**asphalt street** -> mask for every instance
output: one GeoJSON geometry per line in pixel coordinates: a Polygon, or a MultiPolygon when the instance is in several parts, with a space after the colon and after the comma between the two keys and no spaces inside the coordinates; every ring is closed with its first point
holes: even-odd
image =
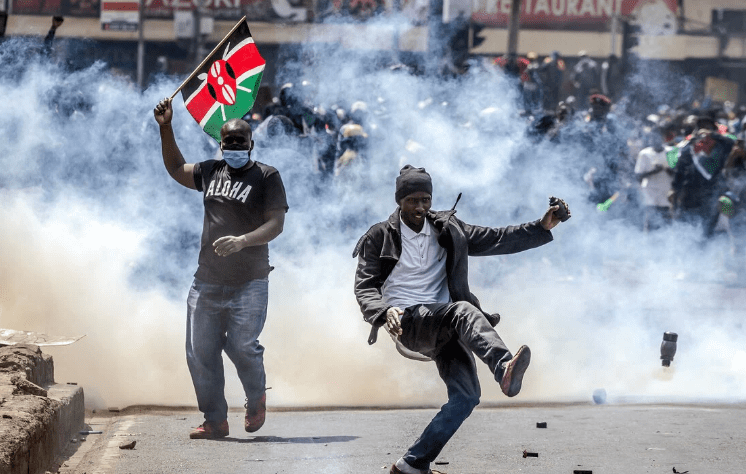
{"type": "MultiPolygon", "coordinates": [[[[497,473],[514,474],[591,472],[595,474],[688,472],[692,474],[746,473],[746,404],[690,405],[654,404],[580,404],[529,405],[477,408],[443,451],[432,468],[450,474],[474,474],[497,473]],[[523,457],[524,450],[539,457],[523,457]],[[544,422],[547,428],[538,428],[536,424],[544,422]]],[[[233,410],[229,415],[231,435],[223,440],[189,440],[188,431],[202,421],[199,411],[158,408],[131,408],[122,412],[89,414],[86,420],[90,429],[103,432],[80,437],[59,472],[64,474],[79,473],[137,474],[152,473],[269,473],[318,474],[388,473],[390,466],[416,438],[438,409],[269,411],[265,427],[252,435],[243,431],[243,412],[233,410]],[[125,450],[118,446],[136,441],[135,449],[125,450]]]]}

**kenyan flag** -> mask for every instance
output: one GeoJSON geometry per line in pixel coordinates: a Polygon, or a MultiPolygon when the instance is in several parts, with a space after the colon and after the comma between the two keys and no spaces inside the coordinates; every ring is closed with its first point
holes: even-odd
{"type": "Polygon", "coordinates": [[[243,117],[252,107],[257,95],[266,61],[261,57],[250,33],[245,16],[193,74],[193,78],[186,83],[181,90],[187,109],[207,134],[220,141],[220,129],[227,120],[243,117]]]}

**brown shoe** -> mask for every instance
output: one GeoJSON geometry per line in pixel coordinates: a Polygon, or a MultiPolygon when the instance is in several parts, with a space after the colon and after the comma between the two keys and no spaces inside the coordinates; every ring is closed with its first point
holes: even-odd
{"type": "Polygon", "coordinates": [[[266,414],[266,393],[261,396],[261,398],[253,402],[246,401],[245,408],[246,408],[245,421],[245,431],[252,433],[257,431],[264,425],[266,414]]]}
{"type": "Polygon", "coordinates": [[[227,420],[220,422],[214,422],[206,421],[201,425],[190,432],[190,439],[216,439],[225,437],[229,435],[229,426],[227,420]]]}
{"type": "MultiPolygon", "coordinates": [[[[390,471],[390,474],[405,474],[401,470],[397,468],[395,464],[393,464],[390,471]]],[[[430,470],[429,469],[428,474],[447,474],[440,471],[434,470],[430,470]]]]}
{"type": "Polygon", "coordinates": [[[504,370],[502,380],[500,384],[502,392],[509,397],[514,397],[520,392],[521,388],[523,375],[528,367],[530,362],[531,353],[529,348],[525,345],[520,347],[516,354],[507,364],[504,370]]]}

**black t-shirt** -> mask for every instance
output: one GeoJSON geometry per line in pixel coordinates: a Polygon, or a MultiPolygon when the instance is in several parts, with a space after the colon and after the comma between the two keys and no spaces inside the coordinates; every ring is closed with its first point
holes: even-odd
{"type": "Polygon", "coordinates": [[[195,277],[205,282],[228,285],[240,285],[250,280],[266,278],[272,268],[269,264],[268,245],[250,246],[226,257],[219,256],[214,252],[213,242],[223,236],[240,236],[256,229],[265,223],[264,215],[265,211],[275,209],[288,209],[285,191],[279,172],[273,167],[257,162],[247,169],[240,171],[232,170],[224,160],[208,160],[194,165],[194,179],[197,190],[202,191],[205,211],[198,265],[195,277]]]}

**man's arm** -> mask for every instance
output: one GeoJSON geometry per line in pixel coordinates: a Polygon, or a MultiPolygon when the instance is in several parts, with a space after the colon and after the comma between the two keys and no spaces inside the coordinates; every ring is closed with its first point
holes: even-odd
{"type": "Polygon", "coordinates": [[[226,256],[239,251],[246,247],[262,245],[268,243],[275,238],[280,235],[283,230],[285,217],[285,208],[276,208],[268,210],[264,213],[265,223],[253,231],[240,236],[225,236],[218,239],[213,243],[215,253],[220,256],[226,256]]]}
{"type": "Polygon", "coordinates": [[[170,97],[161,101],[154,109],[155,120],[159,124],[162,148],[163,162],[170,176],[179,183],[184,186],[191,189],[197,189],[194,180],[193,169],[194,171],[194,164],[187,164],[176,142],[171,124],[173,113],[170,97]]]}
{"type": "Polygon", "coordinates": [[[57,28],[63,23],[64,19],[62,16],[54,16],[52,20],[52,25],[47,35],[44,40],[43,53],[46,55],[50,55],[52,46],[55,36],[57,28]]]}
{"type": "Polygon", "coordinates": [[[665,169],[664,165],[660,164],[655,164],[651,170],[643,172],[636,172],[635,174],[639,181],[641,181],[645,178],[649,177],[665,170],[665,169]]]}
{"type": "Polygon", "coordinates": [[[515,226],[508,226],[500,228],[493,228],[477,226],[461,223],[468,242],[468,255],[473,256],[485,256],[511,254],[538,247],[552,241],[553,237],[550,231],[544,228],[541,219],[531,222],[515,226]]]}
{"type": "Polygon", "coordinates": [[[639,181],[642,181],[643,179],[653,175],[663,170],[663,165],[659,164],[652,165],[647,149],[644,149],[639,152],[635,163],[634,170],[635,175],[639,181]]]}
{"type": "MultiPolygon", "coordinates": [[[[381,293],[381,289],[383,285],[382,276],[382,263],[380,257],[380,242],[377,246],[374,238],[367,233],[359,247],[358,264],[355,277],[354,292],[365,321],[377,328],[383,325],[387,321],[386,312],[391,306],[386,304],[381,293]]],[[[372,331],[369,343],[375,342],[372,331]]]]}

